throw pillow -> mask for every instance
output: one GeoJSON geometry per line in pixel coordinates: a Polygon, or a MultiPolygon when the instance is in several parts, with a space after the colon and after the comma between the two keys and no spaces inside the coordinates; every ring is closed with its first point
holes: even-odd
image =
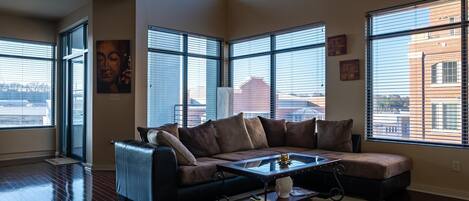
{"type": "Polygon", "coordinates": [[[140,135],[142,141],[147,143],[149,142],[147,138],[148,134],[149,131],[153,129],[156,130],[163,130],[174,135],[175,137],[179,138],[178,129],[178,124],[176,123],[172,124],[165,124],[159,127],[154,127],[150,128],[144,127],[137,127],[137,129],[140,135]]]}
{"type": "Polygon", "coordinates": [[[285,141],[286,129],[285,120],[275,120],[264,118],[259,116],[259,118],[265,131],[269,147],[283,146],[285,145],[285,141]]]}
{"type": "Polygon", "coordinates": [[[148,138],[150,143],[155,144],[171,147],[174,151],[176,155],[177,161],[179,165],[184,165],[195,166],[196,164],[196,159],[194,155],[181,143],[181,141],[172,134],[168,132],[161,130],[150,130],[148,133],[148,138]]]}
{"type": "Polygon", "coordinates": [[[353,119],[338,121],[325,121],[319,120],[317,121],[318,137],[318,148],[333,151],[348,152],[352,152],[352,135],[353,119]]]}
{"type": "Polygon", "coordinates": [[[206,157],[214,155],[221,153],[219,146],[216,140],[216,130],[213,125],[213,124],[210,120],[205,123],[195,127],[189,128],[179,128],[179,135],[181,141],[195,157],[206,157]]]}
{"type": "Polygon", "coordinates": [[[313,119],[299,122],[287,122],[286,125],[286,146],[301,147],[308,148],[312,148],[314,149],[316,147],[315,136],[316,119],[314,117],[313,119]]]}
{"type": "Polygon", "coordinates": [[[256,118],[244,119],[246,126],[246,128],[251,140],[254,147],[256,149],[269,148],[268,144],[266,134],[263,127],[261,122],[258,117],[254,117],[256,118]]]}
{"type": "Polygon", "coordinates": [[[238,115],[223,119],[218,120],[213,122],[215,126],[217,133],[217,141],[219,145],[222,152],[225,153],[239,151],[254,149],[252,143],[246,128],[243,116],[243,113],[238,114],[238,115]]]}

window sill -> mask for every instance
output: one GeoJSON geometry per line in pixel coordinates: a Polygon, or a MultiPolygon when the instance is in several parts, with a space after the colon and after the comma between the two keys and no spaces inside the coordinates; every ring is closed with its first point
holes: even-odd
{"type": "Polygon", "coordinates": [[[23,130],[28,130],[45,129],[54,129],[57,127],[53,126],[38,126],[36,127],[14,127],[4,128],[0,128],[0,132],[4,131],[8,131],[23,130]]]}
{"type": "Polygon", "coordinates": [[[372,143],[387,143],[396,144],[413,145],[425,147],[431,147],[448,148],[465,149],[469,149],[469,144],[464,145],[462,144],[448,144],[438,143],[426,142],[410,141],[406,141],[389,139],[369,138],[368,138],[364,141],[372,143]]]}

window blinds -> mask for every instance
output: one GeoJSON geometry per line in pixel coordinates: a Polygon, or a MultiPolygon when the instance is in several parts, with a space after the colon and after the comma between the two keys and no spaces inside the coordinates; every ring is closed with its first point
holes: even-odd
{"type": "Polygon", "coordinates": [[[367,115],[367,138],[372,139],[381,139],[443,144],[467,144],[467,125],[463,120],[462,112],[467,109],[467,86],[463,89],[463,77],[467,85],[467,75],[462,73],[467,67],[467,44],[462,48],[462,39],[467,39],[466,31],[461,22],[461,15],[467,15],[462,11],[461,1],[432,1],[394,9],[389,9],[370,13],[368,26],[367,115]]]}
{"type": "Polygon", "coordinates": [[[285,119],[289,121],[300,121],[312,118],[324,119],[325,110],[325,26],[317,25],[275,33],[271,35],[244,40],[232,43],[230,56],[232,77],[232,85],[234,89],[234,113],[243,112],[246,117],[264,116],[268,118],[285,119]]]}
{"type": "Polygon", "coordinates": [[[166,30],[162,30],[157,28],[150,28],[148,35],[148,45],[149,49],[148,58],[148,100],[147,108],[148,126],[152,127],[161,125],[172,122],[177,123],[181,126],[196,126],[210,119],[216,119],[216,89],[218,85],[220,60],[220,42],[214,39],[166,30]]]}
{"type": "Polygon", "coordinates": [[[35,42],[18,40],[0,39],[0,128],[34,127],[53,126],[54,105],[53,100],[53,70],[55,59],[53,44],[35,42]]]}

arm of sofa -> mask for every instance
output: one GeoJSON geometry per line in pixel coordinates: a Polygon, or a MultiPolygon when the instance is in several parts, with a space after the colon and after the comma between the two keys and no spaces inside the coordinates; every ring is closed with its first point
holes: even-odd
{"type": "Polygon", "coordinates": [[[352,134],[352,145],[353,153],[361,153],[361,135],[359,134],[352,134]]]}
{"type": "Polygon", "coordinates": [[[177,198],[177,163],[174,151],[170,147],[152,145],[147,143],[130,140],[126,141],[115,142],[116,179],[116,190],[120,195],[132,200],[154,201],[167,200],[172,200],[177,198]]]}

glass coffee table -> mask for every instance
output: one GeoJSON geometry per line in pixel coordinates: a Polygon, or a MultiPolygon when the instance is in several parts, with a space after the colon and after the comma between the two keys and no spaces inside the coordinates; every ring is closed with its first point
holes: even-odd
{"type": "MultiPolygon", "coordinates": [[[[297,153],[288,153],[289,159],[288,165],[279,163],[280,155],[276,155],[232,162],[217,165],[217,168],[219,175],[224,182],[225,179],[224,172],[257,179],[261,181],[264,184],[263,195],[265,201],[271,200],[272,195],[268,191],[269,183],[277,179],[297,175],[327,167],[332,168],[338,187],[330,190],[331,196],[340,198],[332,200],[342,200],[344,192],[343,188],[338,179],[338,175],[343,171],[343,166],[339,164],[340,159],[336,159],[320,156],[314,156],[297,153]]],[[[318,195],[318,193],[313,193],[308,198],[318,195]]],[[[292,200],[300,200],[298,199],[289,199],[292,200]]]]}

